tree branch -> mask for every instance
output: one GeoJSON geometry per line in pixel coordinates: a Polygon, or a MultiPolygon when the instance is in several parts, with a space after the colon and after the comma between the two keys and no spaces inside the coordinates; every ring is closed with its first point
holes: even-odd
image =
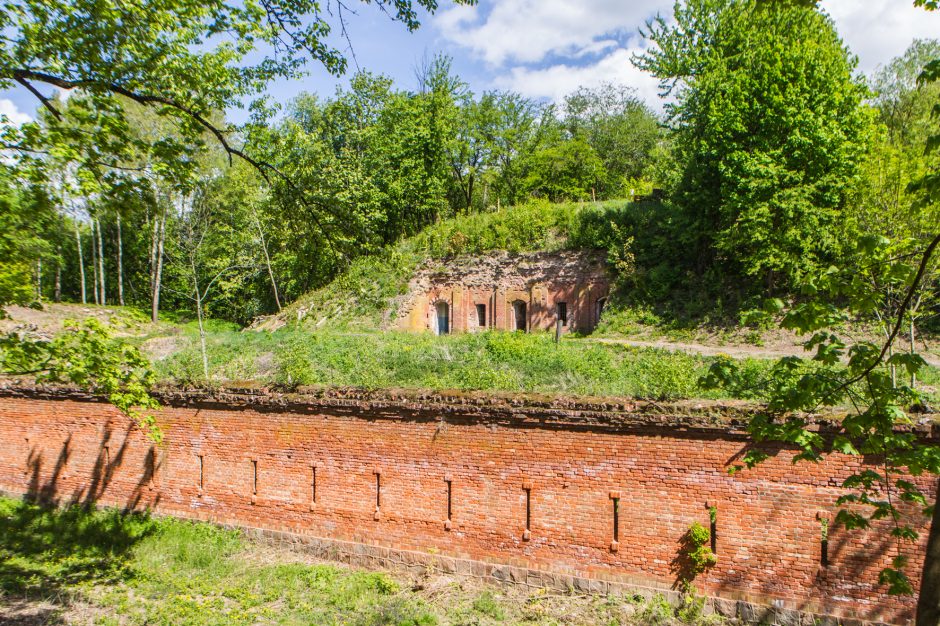
{"type": "MultiPolygon", "coordinates": [[[[95,87],[123,96],[135,102],[148,106],[159,104],[175,109],[187,115],[215,137],[225,152],[231,165],[234,157],[238,157],[256,170],[268,185],[272,185],[271,173],[287,185],[293,193],[297,194],[303,204],[308,204],[303,199],[303,192],[292,179],[272,164],[255,159],[241,149],[232,146],[222,130],[193,108],[166,97],[136,93],[116,83],[104,83],[92,80],[72,80],[39,71],[23,69],[12,70],[12,78],[19,82],[33,80],[66,89],[95,87]]],[[[323,234],[331,251],[344,259],[346,255],[338,250],[332,235],[315,213],[310,213],[311,218],[323,234]]],[[[334,219],[343,221],[339,216],[327,209],[334,219]]],[[[43,97],[36,91],[37,97],[43,97]]]]}
{"type": "Polygon", "coordinates": [[[27,80],[21,77],[15,76],[14,79],[22,85],[35,96],[46,109],[50,111],[57,120],[62,121],[62,115],[60,111],[54,107],[49,99],[40,92],[27,80]]]}

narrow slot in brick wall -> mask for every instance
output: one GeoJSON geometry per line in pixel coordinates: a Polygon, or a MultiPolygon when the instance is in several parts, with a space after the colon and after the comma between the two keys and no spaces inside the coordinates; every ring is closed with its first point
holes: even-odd
{"type": "Polygon", "coordinates": [[[447,512],[446,510],[445,530],[451,530],[452,526],[452,481],[451,477],[447,476],[445,477],[446,491],[446,504],[447,512]]]}
{"type": "Polygon", "coordinates": [[[317,502],[317,466],[312,464],[311,469],[311,507],[312,509],[317,502]]]}
{"type": "Polygon", "coordinates": [[[710,542],[710,546],[712,553],[717,555],[717,505],[706,503],[708,509],[710,522],[709,526],[710,542]]]}
{"type": "Polygon", "coordinates": [[[157,452],[155,447],[151,446],[148,454],[149,488],[152,490],[156,488],[157,457],[157,452]]]}
{"type": "Polygon", "coordinates": [[[205,487],[205,462],[204,455],[198,455],[198,468],[199,472],[198,481],[198,487],[200,492],[204,491],[205,487]]]}
{"type": "Polygon", "coordinates": [[[610,546],[611,552],[617,552],[619,548],[619,541],[620,529],[619,525],[620,501],[620,493],[615,491],[610,493],[610,498],[612,502],[613,514],[613,537],[610,546]]]}
{"type": "Polygon", "coordinates": [[[531,539],[532,504],[531,500],[532,490],[531,484],[527,484],[523,487],[525,494],[525,527],[523,535],[523,540],[527,541],[531,539]]]}
{"type": "Polygon", "coordinates": [[[381,474],[378,470],[374,472],[375,478],[375,508],[373,516],[374,520],[378,520],[381,515],[381,474]]]}

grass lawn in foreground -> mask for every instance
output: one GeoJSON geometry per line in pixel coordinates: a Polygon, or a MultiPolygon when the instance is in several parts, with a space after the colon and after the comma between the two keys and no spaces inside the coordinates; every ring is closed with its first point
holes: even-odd
{"type": "Polygon", "coordinates": [[[23,626],[45,624],[158,625],[239,625],[270,624],[297,625],[406,626],[511,624],[582,625],[720,623],[715,616],[704,618],[694,609],[683,612],[684,622],[661,598],[577,596],[520,588],[500,588],[428,572],[422,575],[362,571],[316,561],[298,553],[259,544],[234,531],[207,524],[109,510],[49,509],[8,498],[0,498],[0,623],[23,626]]]}

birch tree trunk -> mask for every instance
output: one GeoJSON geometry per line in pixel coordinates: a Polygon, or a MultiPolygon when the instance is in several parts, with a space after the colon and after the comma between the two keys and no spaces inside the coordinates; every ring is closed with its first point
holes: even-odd
{"type": "Polygon", "coordinates": [[[281,312],[282,308],[274,275],[262,227],[256,211],[254,213],[255,221],[259,234],[266,262],[267,268],[273,291],[278,311],[281,312]]]}
{"type": "Polygon", "coordinates": [[[103,239],[102,231],[100,222],[98,218],[96,218],[95,223],[97,227],[98,241],[98,258],[100,282],[100,303],[105,306],[106,303],[106,287],[104,262],[103,239]]]}
{"type": "Polygon", "coordinates": [[[200,343],[202,360],[204,377],[206,382],[209,383],[209,370],[206,343],[206,338],[203,321],[202,304],[202,297],[198,282],[198,275],[194,256],[191,256],[191,270],[193,274],[194,292],[197,312],[197,316],[200,339],[200,343]]]}
{"type": "Polygon", "coordinates": [[[152,295],[152,323],[158,322],[161,284],[162,278],[163,259],[166,217],[165,212],[161,218],[159,218],[159,231],[155,253],[155,264],[154,279],[152,295]]]}
{"type": "Polygon", "coordinates": [[[80,288],[82,304],[87,304],[86,289],[86,281],[83,260],[83,255],[80,232],[77,221],[75,223],[75,233],[78,256],[78,263],[80,275],[80,288]]]}
{"type": "Polygon", "coordinates": [[[118,292],[119,304],[124,307],[125,303],[124,298],[123,275],[123,257],[122,234],[121,219],[120,212],[116,212],[117,241],[117,246],[118,250],[117,255],[118,285],[118,292]]]}
{"type": "Polygon", "coordinates": [[[95,235],[95,221],[91,220],[90,224],[91,228],[91,247],[92,255],[93,287],[94,304],[100,304],[99,297],[99,291],[97,251],[95,235]]]}
{"type": "Polygon", "coordinates": [[[56,264],[55,278],[54,295],[54,301],[57,303],[61,301],[61,250],[59,247],[58,252],[56,264]]]}
{"type": "MultiPolygon", "coordinates": [[[[157,243],[159,232],[159,221],[157,212],[155,210],[151,227],[151,241],[149,253],[149,288],[152,297],[154,292],[156,271],[156,257],[157,243]]],[[[148,225],[150,222],[149,215],[148,217],[148,225]]]]}

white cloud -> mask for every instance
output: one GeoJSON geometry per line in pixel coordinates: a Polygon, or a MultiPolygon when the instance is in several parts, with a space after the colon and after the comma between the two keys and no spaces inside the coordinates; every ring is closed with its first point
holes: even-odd
{"type": "Polygon", "coordinates": [[[634,67],[631,61],[632,56],[640,48],[619,48],[600,59],[597,63],[585,66],[558,64],[540,68],[533,68],[522,66],[513,67],[505,74],[498,77],[494,81],[498,87],[509,89],[533,98],[546,98],[557,102],[581,86],[594,87],[606,82],[630,86],[637,90],[637,94],[641,99],[657,109],[661,106],[658,96],[658,80],[634,67]]]}
{"type": "MultiPolygon", "coordinates": [[[[443,38],[468,50],[471,55],[488,66],[495,86],[514,90],[532,97],[543,97],[556,101],[580,86],[593,86],[603,82],[615,82],[634,87],[645,101],[657,108],[661,108],[656,81],[633,66],[630,57],[644,45],[637,31],[650,18],[658,13],[671,17],[672,0],[506,0],[484,0],[479,7],[455,6],[438,14],[434,22],[443,38]]],[[[931,13],[915,7],[912,0],[822,0],[821,5],[832,17],[843,40],[859,58],[859,70],[868,73],[904,52],[914,38],[940,36],[940,12],[931,13]]]]}
{"type": "Polygon", "coordinates": [[[613,35],[633,37],[646,20],[658,11],[667,11],[671,5],[670,0],[652,0],[645,2],[625,2],[618,0],[499,0],[491,4],[488,13],[481,7],[456,6],[441,13],[435,22],[445,38],[465,47],[492,66],[500,66],[509,62],[522,63],[536,63],[551,55],[577,57],[594,50],[598,44],[606,45],[613,35]]]}
{"type": "Polygon", "coordinates": [[[20,111],[12,100],[5,98],[0,98],[0,117],[5,117],[8,122],[18,126],[32,121],[32,117],[29,115],[20,111]]]}
{"type": "Polygon", "coordinates": [[[868,74],[881,65],[887,64],[891,59],[902,54],[915,38],[940,38],[940,12],[930,12],[913,6],[913,0],[822,0],[821,5],[832,17],[838,31],[847,45],[859,58],[859,69],[868,74]]]}

